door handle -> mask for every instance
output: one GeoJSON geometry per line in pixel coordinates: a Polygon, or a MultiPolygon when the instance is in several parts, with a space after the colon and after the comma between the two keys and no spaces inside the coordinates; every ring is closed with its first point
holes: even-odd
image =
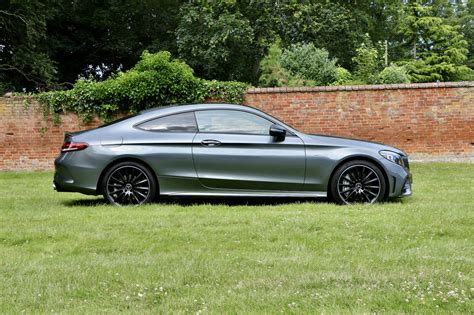
{"type": "Polygon", "coordinates": [[[202,140],[201,143],[203,146],[218,146],[222,143],[221,142],[217,140],[207,139],[208,140],[202,140]]]}

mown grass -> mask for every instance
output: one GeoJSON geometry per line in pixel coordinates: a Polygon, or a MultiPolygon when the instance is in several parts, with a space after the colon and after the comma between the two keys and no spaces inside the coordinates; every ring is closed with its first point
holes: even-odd
{"type": "Polygon", "coordinates": [[[469,313],[473,311],[474,285],[473,275],[474,259],[474,164],[414,164],[414,197],[381,205],[339,206],[319,201],[289,202],[265,204],[236,202],[170,202],[137,207],[117,207],[106,205],[98,198],[76,194],[56,193],[51,189],[51,173],[0,173],[0,313],[37,312],[91,313],[116,313],[120,311],[138,313],[359,313],[377,312],[398,313],[423,313],[442,312],[469,313]]]}

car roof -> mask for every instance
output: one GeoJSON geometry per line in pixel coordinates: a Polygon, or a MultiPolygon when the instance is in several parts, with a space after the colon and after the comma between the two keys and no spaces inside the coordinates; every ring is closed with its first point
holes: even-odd
{"type": "Polygon", "coordinates": [[[196,110],[215,109],[243,109],[243,108],[251,110],[257,110],[251,106],[234,104],[218,103],[196,103],[198,104],[193,104],[171,105],[158,107],[140,111],[140,114],[147,114],[151,113],[156,114],[156,113],[160,114],[164,112],[176,112],[196,110]]]}
{"type": "Polygon", "coordinates": [[[232,110],[241,110],[257,114],[261,116],[265,116],[272,121],[277,119],[268,114],[250,106],[233,104],[217,103],[203,103],[199,104],[193,104],[175,105],[159,107],[146,110],[140,112],[137,116],[138,119],[147,119],[160,116],[164,116],[174,114],[190,111],[203,110],[223,109],[232,110]]]}

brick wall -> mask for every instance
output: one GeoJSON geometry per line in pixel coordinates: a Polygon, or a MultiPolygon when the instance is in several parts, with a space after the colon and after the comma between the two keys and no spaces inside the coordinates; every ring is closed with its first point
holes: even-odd
{"type": "MultiPolygon", "coordinates": [[[[305,132],[346,136],[382,142],[396,146],[415,156],[422,156],[430,158],[453,157],[466,157],[474,160],[474,82],[397,85],[381,86],[349,86],[337,87],[249,89],[245,97],[245,103],[259,108],[305,132]]],[[[95,127],[101,123],[97,120],[85,126],[78,117],[72,114],[62,114],[60,126],[55,126],[51,120],[45,120],[38,104],[33,101],[25,103],[25,97],[0,97],[0,170],[37,170],[50,169],[62,143],[65,131],[73,131],[95,127]]]]}
{"type": "Polygon", "coordinates": [[[82,124],[80,119],[74,114],[67,114],[61,115],[61,125],[57,126],[49,119],[46,121],[38,104],[34,101],[25,101],[25,97],[0,97],[0,170],[43,170],[52,169],[54,159],[58,154],[64,139],[64,132],[92,128],[101,123],[97,120],[88,125],[82,124]]]}
{"type": "Polygon", "coordinates": [[[461,157],[474,158],[474,82],[458,82],[456,83],[437,83],[390,85],[288,88],[261,88],[248,90],[245,99],[246,104],[257,107],[279,118],[303,132],[344,136],[386,143],[400,148],[415,156],[422,157],[461,157]]]}

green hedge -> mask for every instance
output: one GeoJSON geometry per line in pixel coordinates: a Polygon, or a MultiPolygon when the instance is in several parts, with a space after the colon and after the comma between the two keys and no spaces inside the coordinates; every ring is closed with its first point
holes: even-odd
{"type": "Polygon", "coordinates": [[[73,112],[79,115],[86,122],[90,121],[95,114],[102,119],[106,121],[111,120],[118,112],[127,112],[134,113],[144,109],[173,104],[197,103],[208,101],[216,101],[232,103],[242,103],[244,94],[249,85],[239,82],[225,82],[204,80],[195,77],[192,69],[184,62],[172,59],[169,52],[164,51],[153,54],[145,51],[142,55],[140,60],[132,69],[114,76],[104,81],[99,82],[92,80],[81,79],[76,82],[73,89],[65,91],[54,91],[37,94],[35,97],[42,105],[45,115],[53,114],[57,122],[60,112],[73,112]]]}

